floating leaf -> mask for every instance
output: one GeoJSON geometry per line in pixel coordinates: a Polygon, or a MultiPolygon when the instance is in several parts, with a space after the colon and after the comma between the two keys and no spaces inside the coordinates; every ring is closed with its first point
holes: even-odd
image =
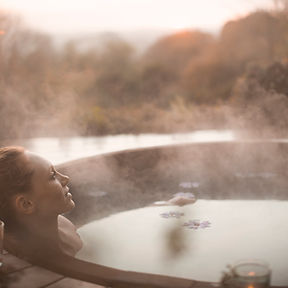
{"type": "Polygon", "coordinates": [[[200,228],[202,228],[202,229],[210,227],[211,223],[208,221],[202,221],[202,222],[199,220],[189,220],[189,221],[184,223],[183,226],[187,227],[187,228],[196,230],[200,228]]]}
{"type": "Polygon", "coordinates": [[[161,213],[160,216],[164,218],[177,218],[177,219],[185,215],[184,214],[184,213],[176,211],[168,211],[170,212],[161,213]]]}

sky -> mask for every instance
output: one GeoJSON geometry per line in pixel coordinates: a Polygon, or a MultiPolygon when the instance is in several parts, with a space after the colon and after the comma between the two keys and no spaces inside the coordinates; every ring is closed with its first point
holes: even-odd
{"type": "Polygon", "coordinates": [[[0,9],[13,12],[19,14],[28,26],[44,32],[48,32],[53,34],[86,33],[106,31],[117,31],[155,30],[168,29],[176,30],[191,29],[200,29],[208,31],[218,31],[226,21],[242,16],[256,9],[267,8],[271,8],[273,4],[273,0],[0,0],[0,9]]]}

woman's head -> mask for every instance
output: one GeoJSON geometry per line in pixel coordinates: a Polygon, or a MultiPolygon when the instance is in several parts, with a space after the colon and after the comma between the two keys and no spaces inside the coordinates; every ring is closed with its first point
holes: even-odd
{"type": "Polygon", "coordinates": [[[27,151],[21,147],[6,147],[0,149],[0,217],[8,224],[14,222],[21,217],[41,217],[46,218],[70,211],[75,205],[69,192],[68,184],[69,178],[57,172],[50,162],[35,154],[27,151]]]}
{"type": "Polygon", "coordinates": [[[5,147],[0,149],[0,216],[5,222],[9,222],[13,218],[14,214],[12,210],[12,199],[19,193],[26,193],[30,189],[31,183],[32,171],[25,164],[27,159],[24,148],[20,147],[5,147]]]}

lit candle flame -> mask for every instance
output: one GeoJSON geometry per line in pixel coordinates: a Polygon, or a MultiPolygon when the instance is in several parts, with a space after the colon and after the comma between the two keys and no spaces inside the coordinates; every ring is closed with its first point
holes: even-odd
{"type": "Polygon", "coordinates": [[[246,288],[255,288],[254,285],[250,285],[246,288]]]}
{"type": "MultiPolygon", "coordinates": [[[[255,272],[252,271],[248,273],[248,276],[255,276],[255,272]]],[[[247,287],[249,288],[251,286],[247,287]]]]}
{"type": "Polygon", "coordinates": [[[0,36],[5,34],[5,31],[0,29],[0,36]]]}

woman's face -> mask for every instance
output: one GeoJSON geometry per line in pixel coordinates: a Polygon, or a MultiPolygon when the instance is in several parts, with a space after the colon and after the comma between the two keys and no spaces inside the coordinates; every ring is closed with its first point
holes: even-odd
{"type": "Polygon", "coordinates": [[[51,163],[43,158],[33,153],[29,152],[25,152],[28,159],[28,165],[33,169],[33,173],[31,181],[32,190],[29,193],[34,206],[36,214],[40,216],[45,216],[58,215],[72,210],[75,206],[72,196],[67,185],[69,181],[69,177],[61,174],[57,172],[51,163]]]}

